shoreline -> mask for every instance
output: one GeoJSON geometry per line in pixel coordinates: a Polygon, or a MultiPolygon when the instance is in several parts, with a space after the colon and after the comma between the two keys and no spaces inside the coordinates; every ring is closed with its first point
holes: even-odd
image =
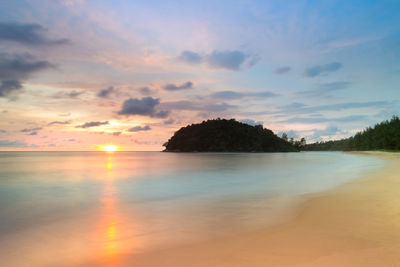
{"type": "Polygon", "coordinates": [[[400,204],[400,181],[396,180],[396,173],[400,173],[400,154],[387,152],[347,152],[353,154],[378,157],[385,160],[384,166],[378,170],[371,171],[337,188],[324,192],[312,194],[298,207],[292,219],[275,226],[267,226],[262,229],[239,233],[233,236],[225,237],[187,245],[181,245],[140,254],[120,255],[114,259],[102,260],[96,264],[114,264],[118,266],[191,266],[396,266],[400,265],[400,212],[398,208],[400,204]]]}

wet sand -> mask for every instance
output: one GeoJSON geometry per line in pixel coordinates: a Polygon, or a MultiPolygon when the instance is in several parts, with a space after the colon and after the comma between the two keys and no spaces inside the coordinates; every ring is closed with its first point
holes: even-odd
{"type": "Polygon", "coordinates": [[[297,210],[293,219],[279,225],[249,232],[239,233],[235,235],[193,244],[188,244],[140,254],[124,255],[119,255],[111,259],[103,259],[84,265],[124,266],[279,266],[400,266],[400,153],[372,152],[360,153],[366,156],[375,156],[386,160],[383,168],[377,171],[366,173],[360,178],[333,190],[315,195],[309,196],[307,201],[297,210]]]}

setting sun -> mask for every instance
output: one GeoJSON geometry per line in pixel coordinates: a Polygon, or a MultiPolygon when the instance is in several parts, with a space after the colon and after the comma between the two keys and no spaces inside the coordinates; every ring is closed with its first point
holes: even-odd
{"type": "Polygon", "coordinates": [[[118,147],[114,145],[109,144],[107,145],[103,145],[98,148],[102,151],[109,152],[114,152],[118,150],[118,147]]]}

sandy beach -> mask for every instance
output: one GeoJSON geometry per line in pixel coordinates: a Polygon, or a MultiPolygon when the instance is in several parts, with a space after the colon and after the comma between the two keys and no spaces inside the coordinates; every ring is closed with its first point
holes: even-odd
{"type": "Polygon", "coordinates": [[[386,163],[382,169],[367,173],[362,177],[333,190],[316,195],[309,196],[307,200],[297,211],[293,219],[276,226],[217,239],[193,244],[167,248],[161,250],[132,255],[120,255],[108,260],[89,264],[99,264],[123,266],[353,266],[400,266],[400,153],[372,152],[365,152],[361,155],[383,158],[386,163]]]}

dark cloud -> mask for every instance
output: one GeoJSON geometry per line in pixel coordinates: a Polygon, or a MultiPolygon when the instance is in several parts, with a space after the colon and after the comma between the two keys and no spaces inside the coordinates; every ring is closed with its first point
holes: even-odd
{"type": "Polygon", "coordinates": [[[338,62],[332,62],[332,63],[321,65],[314,66],[305,70],[305,76],[310,77],[315,77],[329,72],[333,72],[339,70],[342,66],[342,64],[338,62]]]}
{"type": "Polygon", "coordinates": [[[28,79],[32,74],[36,72],[55,67],[51,63],[42,60],[40,61],[36,60],[32,55],[26,54],[12,55],[4,53],[0,53],[0,97],[7,97],[14,92],[19,91],[22,87],[22,81],[28,79]]]}
{"type": "Polygon", "coordinates": [[[283,67],[281,67],[276,69],[275,72],[277,74],[283,74],[287,73],[291,71],[291,67],[287,66],[283,67]]]}
{"type": "Polygon", "coordinates": [[[22,86],[19,81],[15,80],[3,80],[5,81],[1,81],[0,90],[0,97],[5,97],[9,96],[14,92],[19,90],[22,89],[22,86]]]}
{"type": "Polygon", "coordinates": [[[128,132],[133,132],[146,131],[151,130],[151,127],[148,125],[147,125],[143,127],[141,126],[136,126],[129,129],[128,128],[128,132]]]}
{"type": "Polygon", "coordinates": [[[182,52],[178,59],[183,62],[190,64],[198,64],[202,62],[206,63],[208,67],[216,69],[223,69],[237,71],[241,69],[244,64],[249,68],[255,65],[261,58],[257,55],[250,56],[241,51],[236,50],[230,51],[231,50],[222,51],[214,50],[212,53],[204,55],[203,56],[195,52],[186,50],[182,52]]]}
{"type": "Polygon", "coordinates": [[[180,90],[191,89],[193,87],[193,83],[190,81],[188,81],[180,85],[172,84],[165,84],[167,85],[163,86],[163,89],[170,91],[175,91],[180,90]]]}
{"type": "Polygon", "coordinates": [[[150,97],[145,97],[141,99],[134,98],[130,98],[124,101],[124,102],[121,109],[118,113],[118,114],[123,115],[143,115],[153,117],[164,118],[168,116],[169,112],[167,111],[159,111],[157,112],[155,108],[160,104],[160,103],[159,99],[154,98],[150,97]]]}
{"type": "Polygon", "coordinates": [[[107,121],[102,122],[100,121],[95,121],[93,122],[88,122],[81,125],[76,126],[76,128],[86,128],[95,127],[103,125],[107,125],[110,123],[107,121]]]}
{"type": "Polygon", "coordinates": [[[121,135],[122,132],[113,132],[113,136],[117,136],[121,135]]]}
{"type": "Polygon", "coordinates": [[[35,131],[32,132],[27,135],[37,135],[39,133],[35,131]]]}
{"type": "Polygon", "coordinates": [[[1,129],[0,128],[0,133],[6,133],[8,131],[1,129]]]}
{"type": "Polygon", "coordinates": [[[203,60],[202,56],[200,54],[190,51],[187,50],[182,52],[178,59],[183,62],[190,64],[197,64],[202,62],[203,60]]]}
{"type": "Polygon", "coordinates": [[[32,55],[28,54],[16,54],[12,55],[3,53],[0,53],[0,78],[2,81],[7,80],[24,80],[30,77],[32,73],[46,69],[53,68],[55,66],[47,61],[40,60],[36,60],[32,55]]]}
{"type": "Polygon", "coordinates": [[[162,110],[164,111],[160,111],[156,113],[153,117],[161,118],[165,118],[168,117],[169,113],[169,111],[168,111],[162,110]]]}
{"type": "Polygon", "coordinates": [[[70,121],[53,121],[49,123],[48,122],[48,126],[55,125],[59,124],[57,125],[63,125],[70,124],[70,121]]]}
{"type": "Polygon", "coordinates": [[[69,91],[59,92],[53,95],[52,97],[56,99],[63,99],[68,98],[75,99],[79,96],[85,93],[84,91],[80,91],[72,90],[73,91],[69,91]]]}
{"type": "Polygon", "coordinates": [[[244,52],[239,51],[235,50],[237,51],[214,51],[206,57],[206,60],[209,66],[213,68],[219,68],[231,70],[235,70],[235,71],[239,70],[241,66],[244,62],[248,56],[243,53],[244,52]]]}
{"type": "Polygon", "coordinates": [[[163,122],[165,125],[170,125],[174,123],[176,121],[173,119],[169,119],[163,122]]]}
{"type": "Polygon", "coordinates": [[[232,91],[219,91],[221,92],[217,92],[211,95],[213,98],[224,99],[238,99],[246,97],[250,97],[267,98],[277,96],[277,94],[270,92],[255,92],[243,93],[232,91]]]}
{"type": "Polygon", "coordinates": [[[45,28],[38,24],[33,24],[11,23],[6,23],[2,22],[4,23],[0,23],[0,41],[7,41],[14,42],[29,46],[41,46],[46,45],[44,46],[55,45],[60,45],[69,43],[70,42],[66,39],[51,40],[46,36],[47,32],[45,28]]]}
{"type": "Polygon", "coordinates": [[[261,121],[255,121],[251,119],[244,119],[240,120],[240,122],[253,126],[259,125],[263,125],[263,122],[261,121]]]}
{"type": "Polygon", "coordinates": [[[25,132],[23,133],[37,131],[42,130],[42,127],[38,127],[34,128],[28,128],[20,130],[20,132],[25,132]]]}
{"type": "Polygon", "coordinates": [[[107,88],[99,91],[97,95],[99,97],[104,98],[108,98],[110,95],[111,94],[115,92],[115,91],[114,87],[111,86],[107,88]]]}
{"type": "Polygon", "coordinates": [[[150,89],[152,88],[145,86],[147,87],[143,87],[139,88],[139,92],[142,94],[147,96],[155,93],[156,90],[150,89]]]}

